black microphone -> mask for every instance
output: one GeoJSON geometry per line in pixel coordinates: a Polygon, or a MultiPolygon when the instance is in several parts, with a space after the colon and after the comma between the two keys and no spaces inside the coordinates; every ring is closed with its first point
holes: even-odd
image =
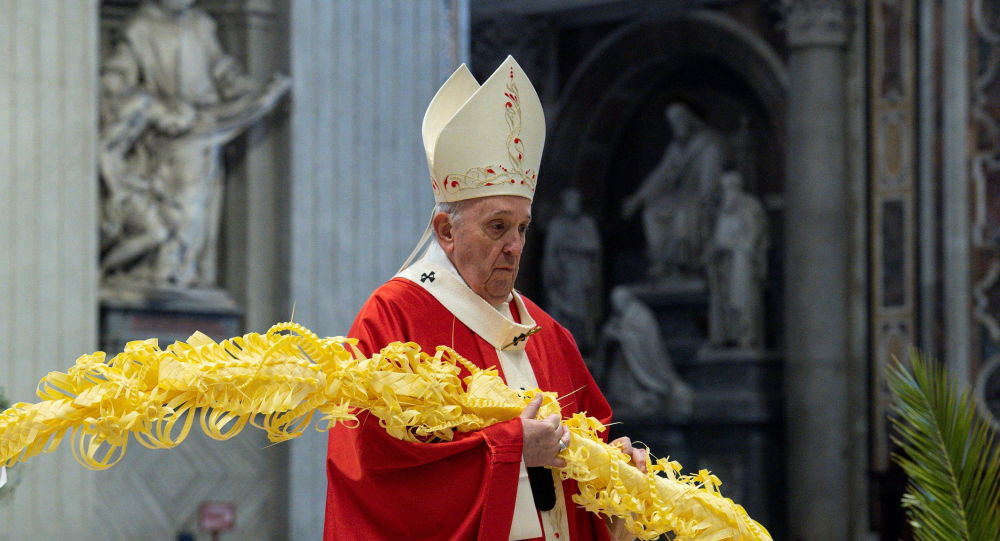
{"type": "Polygon", "coordinates": [[[553,476],[550,470],[544,467],[528,467],[527,470],[531,489],[536,509],[540,511],[547,511],[552,509],[555,505],[556,496],[553,476]]]}

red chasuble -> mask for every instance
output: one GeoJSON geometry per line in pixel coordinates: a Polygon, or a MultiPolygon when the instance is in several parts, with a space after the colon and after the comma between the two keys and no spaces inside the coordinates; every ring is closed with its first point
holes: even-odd
{"type": "MultiPolygon", "coordinates": [[[[394,439],[378,426],[378,419],[364,414],[358,428],[338,426],[330,431],[327,464],[328,487],[324,541],[424,540],[473,540],[508,541],[521,461],[522,427],[518,418],[471,433],[458,433],[451,442],[415,443],[394,439]]],[[[416,283],[397,277],[375,290],[358,315],[348,335],[360,339],[359,349],[368,356],[392,341],[414,341],[431,354],[437,345],[448,345],[481,368],[500,367],[496,349],[464,325],[435,298],[416,283]]],[[[612,411],[587,370],[571,335],[531,301],[524,299],[526,308],[541,330],[527,340],[526,351],[540,388],[565,397],[561,402],[564,417],[581,411],[609,423],[612,411]]],[[[575,506],[569,497],[577,492],[575,481],[564,481],[565,507],[572,541],[609,540],[609,535],[601,518],[575,506]]]]}

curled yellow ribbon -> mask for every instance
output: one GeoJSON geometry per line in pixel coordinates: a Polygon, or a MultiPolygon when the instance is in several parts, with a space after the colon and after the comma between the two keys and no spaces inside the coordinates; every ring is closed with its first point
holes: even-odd
{"type": "MultiPolygon", "coordinates": [[[[200,333],[160,350],[155,339],[127,343],[125,350],[108,361],[103,352],[81,356],[67,372],[51,372],[40,381],[37,392],[40,403],[17,403],[0,414],[0,466],[18,463],[38,454],[55,450],[70,431],[74,456],[83,466],[97,470],[109,468],[123,458],[131,437],[148,448],[171,448],[185,440],[196,420],[206,434],[221,441],[233,437],[250,424],[264,430],[273,442],[299,437],[318,414],[317,429],[326,430],[334,423],[355,424],[357,411],[369,411],[389,434],[404,441],[452,440],[455,431],[469,432],[517,417],[534,395],[544,394],[541,416],[560,412],[557,396],[537,390],[517,391],[507,386],[495,369],[481,369],[448,348],[439,345],[434,355],[422,352],[416,343],[393,342],[369,359],[361,354],[353,338],[321,338],[296,323],[279,323],[262,335],[254,333],[217,343],[200,333]],[[470,375],[460,377],[463,367],[470,375]]],[[[679,463],[659,459],[645,474],[628,464],[629,457],[598,437],[605,427],[596,419],[577,413],[564,421],[573,434],[570,445],[561,454],[568,464],[559,470],[561,477],[578,481],[579,491],[572,500],[592,512],[623,518],[627,529],[639,539],[653,539],[672,531],[677,541],[770,541],[768,531],[748,516],[743,508],[720,494],[718,478],[704,470],[695,475],[682,475],[679,463]]]]}

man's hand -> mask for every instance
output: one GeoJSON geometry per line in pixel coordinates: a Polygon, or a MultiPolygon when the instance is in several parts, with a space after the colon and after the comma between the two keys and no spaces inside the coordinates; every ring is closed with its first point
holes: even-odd
{"type": "Polygon", "coordinates": [[[542,420],[535,419],[542,404],[542,395],[537,395],[520,414],[523,430],[523,446],[522,453],[525,466],[530,467],[542,466],[549,467],[562,467],[567,464],[564,460],[556,456],[560,451],[560,440],[568,446],[570,439],[570,432],[560,422],[559,415],[553,414],[542,420]]]}
{"type": "Polygon", "coordinates": [[[647,473],[648,457],[647,450],[633,447],[630,438],[626,437],[622,437],[610,442],[612,446],[620,448],[623,452],[631,458],[631,464],[643,473],[647,473]]]}
{"type": "MultiPolygon", "coordinates": [[[[631,458],[631,464],[644,474],[647,473],[648,459],[648,455],[647,450],[633,447],[629,437],[620,437],[609,444],[620,449],[631,458]]],[[[629,532],[625,526],[625,521],[619,517],[611,517],[606,519],[606,524],[613,540],[618,541],[633,541],[637,538],[629,532]]]]}

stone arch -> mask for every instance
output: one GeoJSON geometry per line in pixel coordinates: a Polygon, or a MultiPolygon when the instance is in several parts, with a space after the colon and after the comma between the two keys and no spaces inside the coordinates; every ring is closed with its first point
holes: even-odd
{"type": "MultiPolygon", "coordinates": [[[[613,147],[629,119],[649,96],[655,93],[654,87],[679,74],[691,67],[699,65],[717,68],[724,82],[738,83],[760,110],[766,121],[767,132],[773,136],[771,148],[776,151],[784,148],[785,88],[787,84],[787,75],[781,59],[768,43],[731,18],[714,12],[701,11],[627,25],[608,37],[589,54],[570,77],[554,111],[549,145],[542,170],[548,178],[558,179],[558,184],[576,183],[590,199],[607,195],[595,178],[606,179],[614,157],[609,147],[613,147]]],[[[559,190],[549,189],[539,195],[547,200],[559,190]]],[[[675,91],[677,98],[684,99],[684,91],[675,91]]]]}
{"type": "MultiPolygon", "coordinates": [[[[600,220],[605,246],[615,244],[615,261],[605,259],[604,284],[605,294],[614,284],[641,278],[643,237],[637,220],[625,221],[620,218],[620,201],[635,189],[659,159],[671,136],[662,116],[663,106],[675,99],[689,103],[711,125],[730,135],[738,129],[742,113],[750,118],[760,178],[748,182],[748,188],[780,209],[784,183],[785,96],[788,77],[782,59],[769,43],[732,18],[716,12],[698,11],[668,15],[623,26],[594,47],[568,78],[554,110],[550,111],[549,139],[541,171],[544,177],[536,198],[536,215],[543,221],[555,210],[562,187],[576,186],[584,196],[586,211],[600,220]]],[[[780,276],[775,275],[769,306],[775,315],[781,314],[780,276]]],[[[776,247],[771,267],[780,275],[781,247],[776,247]]],[[[526,260],[541,260],[538,241],[526,260]]],[[[781,223],[774,222],[771,230],[781,232],[781,223]]],[[[782,338],[771,336],[771,343],[782,338]]]]}

